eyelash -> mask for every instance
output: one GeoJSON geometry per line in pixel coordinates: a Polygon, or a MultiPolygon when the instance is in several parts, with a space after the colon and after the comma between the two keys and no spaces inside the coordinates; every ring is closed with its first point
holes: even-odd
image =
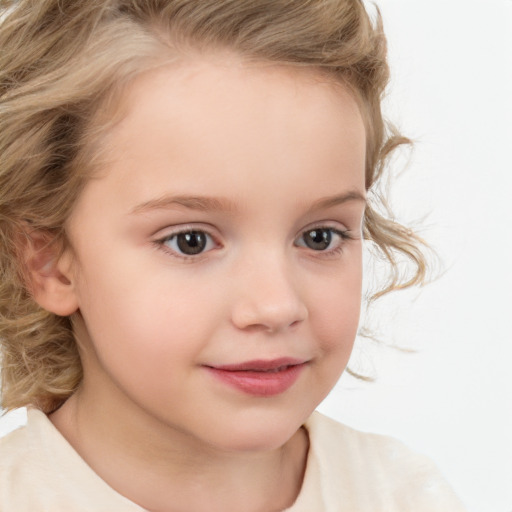
{"type": "Polygon", "coordinates": [[[334,234],[340,238],[340,240],[334,248],[329,250],[315,250],[306,246],[294,244],[295,246],[310,250],[318,257],[328,258],[337,256],[343,252],[345,244],[348,240],[353,240],[353,236],[351,235],[349,230],[341,230],[328,226],[323,226],[319,225],[308,229],[302,232],[298,240],[301,240],[307,234],[316,231],[326,231],[331,233],[331,242],[334,234]]]}
{"type": "Polygon", "coordinates": [[[209,251],[202,251],[195,255],[187,255],[179,252],[167,246],[166,244],[179,236],[193,233],[206,235],[207,238],[214,244],[218,245],[214,236],[204,229],[190,228],[186,228],[169,234],[159,239],[155,240],[155,243],[158,248],[164,251],[168,254],[170,253],[175,257],[190,262],[197,261],[209,251]]]}
{"type": "MultiPolygon", "coordinates": [[[[218,244],[214,236],[207,231],[203,229],[189,227],[169,234],[154,241],[157,248],[171,254],[175,257],[179,258],[187,262],[197,262],[203,256],[212,250],[202,251],[195,255],[189,255],[181,253],[176,250],[169,248],[166,244],[179,236],[192,233],[206,235],[211,243],[218,244]]],[[[294,242],[295,246],[310,250],[311,252],[316,253],[318,257],[322,257],[326,258],[335,256],[343,252],[345,242],[354,239],[349,230],[341,230],[328,226],[323,226],[319,225],[308,229],[301,233],[299,240],[303,238],[305,234],[313,232],[317,230],[330,232],[333,235],[339,236],[340,241],[335,248],[328,250],[315,250],[303,245],[298,245],[294,242]]]]}

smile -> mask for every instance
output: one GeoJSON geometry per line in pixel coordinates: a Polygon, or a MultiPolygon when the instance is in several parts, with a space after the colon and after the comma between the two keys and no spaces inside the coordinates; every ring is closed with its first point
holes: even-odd
{"type": "Polygon", "coordinates": [[[283,358],[270,361],[258,360],[245,362],[240,364],[217,366],[205,366],[211,375],[223,383],[244,393],[256,396],[267,397],[278,395],[284,393],[296,382],[308,362],[290,358],[283,358]]]}

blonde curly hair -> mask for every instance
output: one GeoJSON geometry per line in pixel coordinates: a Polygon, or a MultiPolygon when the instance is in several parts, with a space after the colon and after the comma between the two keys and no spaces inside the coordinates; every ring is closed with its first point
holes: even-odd
{"type": "Polygon", "coordinates": [[[394,220],[376,190],[390,153],[408,140],[388,127],[381,114],[381,102],[389,74],[382,23],[378,10],[373,23],[360,0],[151,0],[0,0],[0,327],[2,408],[9,409],[33,404],[48,413],[58,408],[76,389],[82,378],[82,369],[70,319],[43,310],[31,297],[21,248],[30,231],[43,233],[54,243],[66,246],[65,222],[101,155],[99,140],[112,121],[109,115],[123,87],[162,58],[191,49],[230,49],[243,58],[309,67],[322,71],[351,88],[360,105],[367,128],[366,185],[370,199],[364,217],[364,236],[389,263],[390,277],[375,296],[423,282],[427,266],[420,238],[394,220]],[[399,272],[399,259],[404,256],[413,264],[408,277],[399,272]]]}

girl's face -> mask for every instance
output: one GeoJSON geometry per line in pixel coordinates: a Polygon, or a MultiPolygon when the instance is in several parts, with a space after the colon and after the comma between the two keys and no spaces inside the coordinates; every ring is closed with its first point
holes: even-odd
{"type": "Polygon", "coordinates": [[[109,162],[99,178],[89,181],[67,225],[75,259],[69,277],[79,309],[77,328],[84,368],[83,392],[101,382],[100,400],[114,411],[124,407],[169,431],[178,432],[209,446],[229,450],[266,450],[285,444],[332,388],[347,364],[357,330],[360,306],[362,254],[361,227],[364,205],[365,130],[356,102],[342,86],[333,84],[312,71],[210,59],[161,69],[139,78],[123,98],[126,115],[107,137],[109,162]]]}

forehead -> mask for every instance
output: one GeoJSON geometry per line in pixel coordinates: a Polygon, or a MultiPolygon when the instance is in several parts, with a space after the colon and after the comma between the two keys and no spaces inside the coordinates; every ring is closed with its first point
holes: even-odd
{"type": "Polygon", "coordinates": [[[264,63],[246,63],[231,57],[217,56],[170,64],[142,75],[126,90],[121,102],[123,117],[104,139],[108,152],[104,178],[121,191],[130,201],[151,200],[158,191],[171,190],[177,194],[203,194],[206,189],[214,195],[224,195],[223,186],[238,187],[238,193],[247,194],[254,190],[277,191],[284,180],[291,177],[296,189],[313,175],[318,177],[318,185],[328,196],[333,186],[364,190],[365,128],[358,106],[348,89],[314,70],[264,63]]]}

